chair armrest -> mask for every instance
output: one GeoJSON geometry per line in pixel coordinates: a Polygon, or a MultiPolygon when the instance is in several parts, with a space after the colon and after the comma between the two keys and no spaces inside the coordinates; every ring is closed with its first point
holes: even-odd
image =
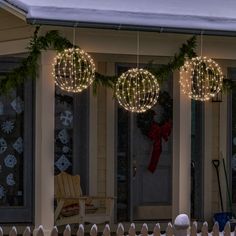
{"type": "Polygon", "coordinates": [[[95,199],[102,200],[111,199],[115,199],[116,197],[101,196],[100,196],[81,196],[87,199],[89,198],[90,199],[94,199],[97,200],[95,199]]]}

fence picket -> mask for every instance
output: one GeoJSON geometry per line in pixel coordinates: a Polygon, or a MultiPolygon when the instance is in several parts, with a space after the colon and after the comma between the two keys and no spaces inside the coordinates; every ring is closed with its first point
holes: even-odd
{"type": "Polygon", "coordinates": [[[58,236],[58,230],[56,226],[54,226],[52,230],[50,235],[53,236],[58,236]]]}
{"type": "Polygon", "coordinates": [[[0,229],[0,236],[3,236],[3,231],[1,226],[0,229]]]}
{"type": "Polygon", "coordinates": [[[76,234],[76,236],[84,236],[84,228],[83,224],[80,224],[76,234]]]}
{"type": "Polygon", "coordinates": [[[27,226],[24,231],[23,234],[23,236],[30,236],[31,235],[31,231],[29,226],[27,226]]]}
{"type": "Polygon", "coordinates": [[[135,225],[133,222],[130,226],[128,233],[129,233],[129,236],[136,236],[135,225]]]}
{"type": "Polygon", "coordinates": [[[218,222],[215,222],[213,228],[212,232],[212,236],[219,236],[219,226],[218,222]]]}
{"type": "Polygon", "coordinates": [[[9,233],[9,236],[17,236],[17,230],[15,226],[13,226],[9,233]]]}
{"type": "Polygon", "coordinates": [[[222,235],[226,236],[230,236],[231,235],[231,231],[230,222],[227,222],[225,225],[224,230],[224,234],[222,235]]]}
{"type": "Polygon", "coordinates": [[[141,236],[148,236],[148,227],[146,223],[145,222],[142,226],[141,231],[141,236]]]}
{"type": "Polygon", "coordinates": [[[40,225],[36,231],[36,236],[44,236],[44,230],[42,225],[40,225]]]}
{"type": "Polygon", "coordinates": [[[110,236],[110,226],[107,224],[106,224],[103,231],[103,236],[110,236]]]}
{"type": "Polygon", "coordinates": [[[201,230],[202,236],[208,236],[208,223],[206,222],[204,222],[201,230]]]}
{"type": "Polygon", "coordinates": [[[98,229],[96,224],[94,224],[91,228],[90,232],[90,236],[97,236],[97,233],[98,229]]]}
{"type": "Polygon", "coordinates": [[[172,225],[169,221],[167,228],[166,229],[166,236],[172,236],[174,234],[174,230],[172,225]]]}
{"type": "Polygon", "coordinates": [[[70,225],[66,225],[65,229],[63,233],[63,236],[71,236],[71,229],[70,225]]]}
{"type": "Polygon", "coordinates": [[[190,231],[190,235],[193,236],[197,236],[197,223],[195,220],[192,224],[190,231]]]}
{"type": "Polygon", "coordinates": [[[161,232],[160,225],[158,222],[154,227],[153,232],[153,236],[161,236],[161,232]]]}
{"type": "Polygon", "coordinates": [[[124,236],[124,227],[122,223],[119,223],[117,228],[116,235],[119,236],[124,236]]]}

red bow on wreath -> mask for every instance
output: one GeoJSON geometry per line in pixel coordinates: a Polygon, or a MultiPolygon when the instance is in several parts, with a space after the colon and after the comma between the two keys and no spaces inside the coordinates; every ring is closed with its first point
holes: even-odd
{"type": "Polygon", "coordinates": [[[159,125],[157,122],[153,122],[148,133],[148,137],[153,141],[153,147],[151,159],[149,163],[148,170],[153,173],[156,170],[158,162],[159,162],[160,156],[162,152],[162,139],[165,139],[163,140],[168,141],[168,137],[170,136],[172,127],[172,123],[169,119],[169,121],[166,121],[163,125],[159,125]]]}

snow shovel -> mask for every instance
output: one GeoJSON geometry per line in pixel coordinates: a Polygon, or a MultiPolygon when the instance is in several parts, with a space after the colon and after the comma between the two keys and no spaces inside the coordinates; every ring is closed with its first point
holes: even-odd
{"type": "Polygon", "coordinates": [[[212,160],[212,162],[216,170],[218,185],[220,197],[221,207],[221,211],[224,212],[223,202],[222,197],[221,187],[219,175],[219,171],[220,161],[218,160],[212,160]]]}
{"type": "Polygon", "coordinates": [[[225,162],[224,158],[221,159],[223,159],[223,163],[225,178],[227,190],[228,199],[230,211],[232,214],[232,202],[229,188],[228,175],[227,174],[225,162]]]}

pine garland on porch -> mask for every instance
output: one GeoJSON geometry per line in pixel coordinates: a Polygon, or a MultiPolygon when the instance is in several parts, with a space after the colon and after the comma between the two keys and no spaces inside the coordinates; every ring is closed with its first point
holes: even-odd
{"type": "MultiPolygon", "coordinates": [[[[28,57],[22,60],[21,65],[13,70],[12,72],[7,74],[0,77],[0,94],[5,94],[9,92],[13,89],[22,84],[25,80],[30,79],[36,79],[37,75],[38,65],[38,60],[41,54],[41,51],[44,50],[53,49],[59,51],[59,52],[67,48],[73,47],[73,44],[69,40],[64,37],[60,36],[59,32],[55,30],[49,31],[43,36],[39,36],[39,31],[40,27],[37,26],[28,47],[29,52],[28,57]]],[[[184,43],[168,64],[164,65],[159,68],[155,68],[151,62],[147,67],[158,79],[160,83],[161,82],[167,79],[170,73],[179,68],[183,65],[186,58],[191,58],[197,55],[194,50],[196,46],[196,36],[193,36],[184,43]]],[[[106,76],[96,72],[96,78],[93,84],[94,92],[96,92],[98,86],[104,86],[112,88],[114,87],[114,84],[117,78],[116,76],[106,76]]]]}

